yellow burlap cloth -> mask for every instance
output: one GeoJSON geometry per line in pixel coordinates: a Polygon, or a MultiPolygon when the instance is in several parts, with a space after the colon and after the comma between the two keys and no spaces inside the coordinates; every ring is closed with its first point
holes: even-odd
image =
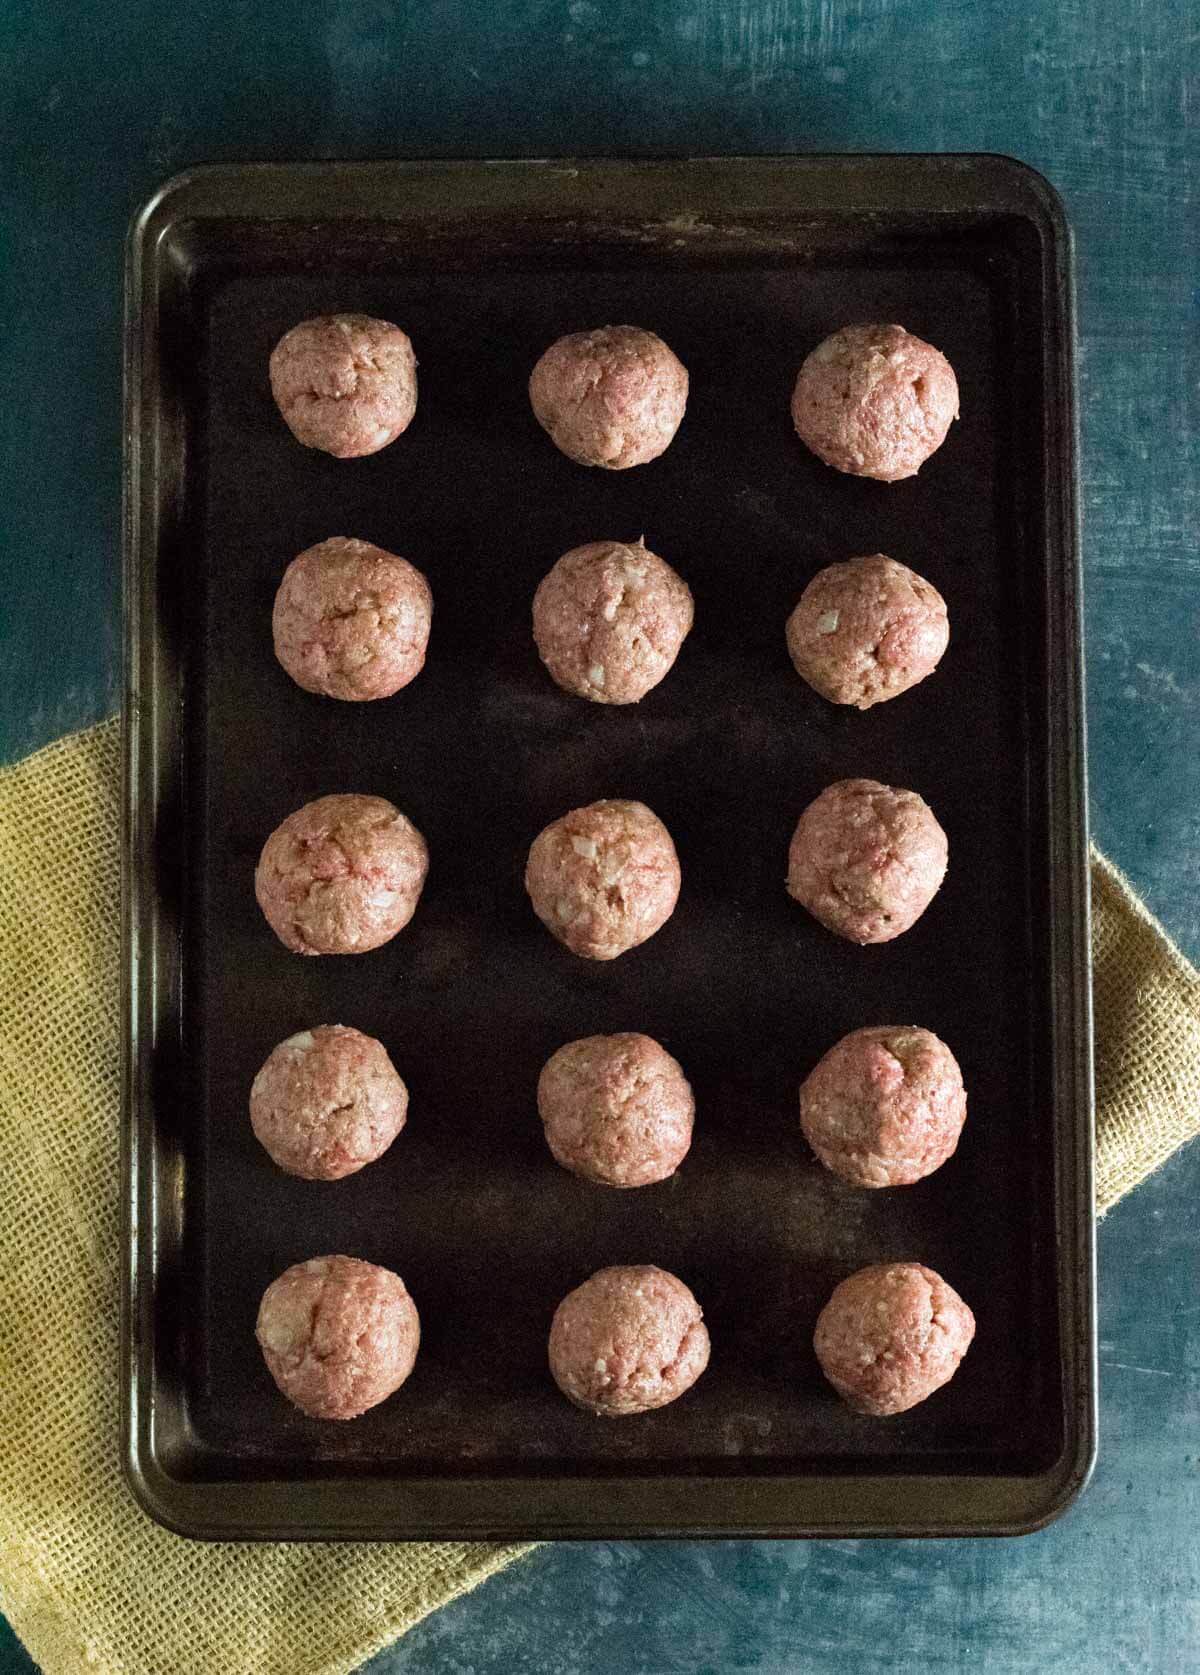
{"type": "MultiPolygon", "coordinates": [[[[458,1544],[198,1544],[164,1533],[137,1509],[123,1485],[117,1459],[119,1058],[117,1006],[119,864],[118,731],[113,721],[64,740],[0,774],[0,1407],[0,1606],[48,1675],[83,1671],[102,1675],[340,1675],[526,1549],[513,1546],[458,1544]]],[[[1098,1059],[1098,1207],[1103,1211],[1197,1131],[1200,1096],[1200,979],[1106,861],[1093,859],[1098,1059]]]]}

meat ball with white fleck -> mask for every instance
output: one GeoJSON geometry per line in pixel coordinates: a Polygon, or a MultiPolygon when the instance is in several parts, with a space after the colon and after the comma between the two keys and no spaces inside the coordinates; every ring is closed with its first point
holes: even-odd
{"type": "Polygon", "coordinates": [[[284,670],[306,691],[346,701],[366,701],[389,697],[410,683],[423,668],[432,619],[432,595],[425,575],[407,560],[363,540],[334,536],[302,552],[288,565],[275,599],[272,622],[275,653],[284,670]]]}
{"type": "Polygon", "coordinates": [[[791,404],[794,426],[803,443],[825,463],[845,473],[891,482],[911,477],[942,444],[959,409],[958,385],[951,365],[936,348],[896,324],[858,324],[838,330],[809,354],[798,373],[791,404]]]}
{"type": "Polygon", "coordinates": [[[314,1181],[335,1181],[355,1172],[381,1157],[405,1125],[409,1092],[381,1042],[351,1027],[324,1025],[292,1035],[275,1047],[252,1082],[249,1115],[255,1135],[276,1164],[290,1174],[314,1181]]]}
{"type": "Polygon", "coordinates": [[[547,1143],[555,1159],[565,1168],[595,1183],[621,1188],[634,1188],[666,1180],[675,1172],[690,1147],[694,1115],[693,1093],[679,1063],[654,1039],[638,1032],[588,1037],[568,1043],[553,1054],[540,1074],[536,1097],[547,1143]]]}
{"type": "Polygon", "coordinates": [[[863,1414],[885,1417],[901,1413],[925,1400],[954,1376],[975,1335],[973,1312],[938,1273],[916,1262],[876,1264],[859,1270],[837,1286],[818,1318],[814,1335],[814,1349],[825,1376],[849,1407],[863,1414]]]}
{"type": "Polygon", "coordinates": [[[626,324],[565,335],[543,353],[530,376],[529,393],[535,417],[562,453],[579,464],[622,470],[654,460],[669,446],[684,415],[688,392],[688,372],[664,341],[653,332],[626,324]]]}
{"type": "Polygon", "coordinates": [[[853,1031],[833,1046],[815,1066],[800,1088],[801,1124],[806,1137],[823,1165],[854,1186],[879,1188],[911,1184],[935,1172],[955,1151],[966,1117],[966,1096],[958,1063],[948,1047],[933,1032],[913,1026],[874,1026],[853,1031]]]}
{"type": "Polygon", "coordinates": [[[286,333],[271,352],[269,372],[273,397],[291,432],[301,444],[342,459],[370,455],[389,445],[409,427],[417,405],[416,359],[408,335],[392,322],[352,312],[306,319],[286,333]]]}
{"type": "Polygon", "coordinates": [[[797,672],[814,690],[832,703],[866,709],[905,692],[933,672],[947,647],[950,632],[945,601],[934,587],[910,569],[881,553],[830,565],[812,578],[787,622],[787,647],[797,672]]]}
{"type": "Polygon", "coordinates": [[[357,794],[333,794],[316,799],[287,817],[265,842],[255,874],[255,896],[271,928],[290,951],[306,955],[364,953],[385,944],[409,922],[416,907],[428,868],[428,852],[422,835],[402,813],[382,797],[357,794]]]}
{"type": "Polygon", "coordinates": [[[391,1395],[409,1378],[419,1349],[420,1327],[417,1310],[401,1278],[391,1270],[345,1255],[320,1256],[290,1267],[266,1289],[257,1316],[256,1335],[268,1368],[283,1396],[314,1419],[353,1420],[391,1395]]]}
{"type": "Polygon", "coordinates": [[[533,605],[534,636],[541,659],[558,685],[569,693],[601,704],[637,703],[668,674],[693,623],[693,598],[687,585],[671,567],[640,541],[634,544],[612,541],[593,542],[570,550],[562,556],[538,586],[533,605]]]}
{"type": "Polygon", "coordinates": [[[802,813],[790,843],[787,879],[787,892],[829,930],[861,945],[888,942],[908,930],[928,907],[945,877],[948,857],[947,837],[926,802],[914,791],[890,787],[872,780],[855,778],[830,785],[802,813]]]}
{"type": "Polygon", "coordinates": [[[573,953],[592,960],[611,960],[644,942],[665,924],[676,904],[682,879],[675,847],[664,824],[644,803],[608,798],[571,811],[546,827],[531,844],[524,881],[535,913],[558,940],[573,953]]]}
{"type": "Polygon", "coordinates": [[[673,1274],[652,1265],[603,1268],[562,1300],[554,1315],[548,1346],[550,1370],[559,1389],[572,1403],[600,1417],[622,1417],[646,1412],[673,1402],[693,1385],[707,1366],[711,1346],[700,1307],[690,1289],[673,1274]]]}

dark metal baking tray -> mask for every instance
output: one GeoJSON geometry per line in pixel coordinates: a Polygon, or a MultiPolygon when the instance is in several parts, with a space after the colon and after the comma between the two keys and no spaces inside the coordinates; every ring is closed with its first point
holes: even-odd
{"type": "Polygon", "coordinates": [[[1052,189],[1023,165],[993,157],[838,158],[219,166],[176,178],[142,210],[130,238],[127,299],[126,1160],[128,1227],[124,1453],[131,1487],[152,1516],[187,1534],[215,1537],[507,1537],[985,1533],[1030,1530],[1062,1510],[1086,1478],[1095,1445],[1088,921],[1069,233],[1052,189]],[[252,868],[266,833],[307,798],[338,789],[386,794],[427,834],[433,867],[414,923],[387,948],[361,958],[300,960],[276,943],[253,903],[252,868]],[[851,1191],[814,1164],[798,1132],[796,1085],[821,1052],[850,1027],[897,1020],[931,1026],[958,1052],[971,1099],[956,1158],[918,1187],[851,1191]],[[437,606],[427,670],[395,700],[356,707],[303,694],[274,663],[268,622],[275,585],[294,553],[333,532],[363,536],[405,554],[429,573],[437,606]],[[252,1338],[261,1290],[288,1263],[336,1249],[395,1267],[417,1297],[425,1336],[416,1372],[398,1396],[350,1426],[310,1422],[276,1395],[252,1338]],[[635,710],[592,707],[559,693],[538,665],[528,625],[534,583],[567,546],[643,534],[691,583],[697,623],[672,675],[635,710]],[[888,488],[828,471],[792,435],[787,400],[799,360],[830,329],[862,318],[900,321],[947,352],[962,383],[962,420],[918,479],[888,488]],[[786,845],[798,812],[826,782],[858,774],[919,789],[951,839],[948,882],[918,926],[893,944],[862,950],[827,935],[783,893],[786,845]],[[694,1151],[671,1183],[626,1194],[590,1188],[554,1166],[533,1105],[539,1064],[567,1038],[629,1027],[661,1037],[694,1081],[699,1113],[694,1151]],[[684,1401],[633,1421],[598,1423],[561,1400],[545,1373],[545,1332],[559,1296],[602,1263],[652,1260],[680,1274],[702,1299],[714,1345],[710,1370],[684,1401]],[[610,965],[574,960],[533,919],[520,884],[525,849],[547,819],[599,795],[645,798],[675,834],[685,879],[679,911],[650,944],[610,965]],[[795,677],[784,650],[783,621],[809,575],[832,559],[880,549],[914,565],[948,597],[954,639],[940,671],[918,690],[864,715],[829,707],[795,677]],[[333,1187],[284,1177],[255,1145],[245,1111],[251,1075],[279,1038],[321,1021],[352,1023],[384,1039],[412,1090],[409,1127],[381,1163],[333,1187]],[[904,1256],[943,1271],[978,1313],[977,1341],[954,1382],[918,1410],[885,1422],[853,1415],[825,1386],[810,1350],[814,1317],[833,1284],[862,1263],[904,1256]],[[531,419],[525,380],[540,350],[562,331],[626,319],[659,330],[691,370],[689,413],[663,459],[627,473],[588,472],[561,458],[531,419]],[[272,408],[265,372],[271,344],[300,317],[340,307],[400,320],[421,357],[420,409],[409,434],[376,457],[344,464],[298,448],[272,408]]]}

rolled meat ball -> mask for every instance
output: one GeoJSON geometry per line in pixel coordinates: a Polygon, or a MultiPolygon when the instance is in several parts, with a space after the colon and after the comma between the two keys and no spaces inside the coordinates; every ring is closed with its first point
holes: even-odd
{"type": "Polygon", "coordinates": [[[408,335],[393,323],[361,314],[345,313],[307,319],[285,333],[271,353],[269,371],[273,397],[292,434],[303,445],[343,459],[373,454],[394,441],[411,423],[417,404],[416,358],[408,335]]]}
{"type": "Polygon", "coordinates": [[[671,442],[684,415],[688,392],[688,372],[664,341],[651,331],[625,325],[569,334],[552,343],[537,362],[530,377],[529,392],[534,415],[560,451],[579,464],[621,470],[648,462],[662,454],[671,442]]]}
{"type": "Polygon", "coordinates": [[[971,1310],[939,1274],[919,1263],[902,1262],[873,1265],[859,1270],[836,1287],[817,1320],[813,1346],[825,1376],[845,1402],[858,1413],[886,1417],[905,1411],[922,1402],[952,1378],[972,1342],[976,1324],[971,1310]]]}
{"type": "Polygon", "coordinates": [[[830,565],[812,578],[787,622],[786,636],[789,653],[799,675],[828,701],[864,710],[903,693],[933,673],[950,640],[946,601],[934,587],[910,569],[881,553],[830,565]]]}
{"type": "Polygon", "coordinates": [[[276,657],[293,680],[307,691],[343,700],[365,701],[389,697],[410,683],[423,668],[432,619],[432,595],[425,575],[407,560],[362,540],[334,536],[300,553],[287,568],[275,598],[272,625],[276,657]]]}
{"type": "Polygon", "coordinates": [[[893,788],[872,780],[858,779],[835,782],[820,794],[801,815],[790,843],[787,892],[829,930],[861,945],[887,942],[909,929],[927,908],[944,879],[948,857],[947,837],[927,804],[915,791],[893,788]]]}
{"type": "Polygon", "coordinates": [[[942,444],[953,420],[958,417],[958,385],[951,365],[936,348],[895,324],[861,324],[844,327],[818,345],[803,362],[794,388],[791,409],[795,430],[809,449],[830,466],[845,473],[891,482],[911,477],[942,444]]]}
{"type": "Polygon", "coordinates": [[[858,1029],[843,1038],[824,1055],[800,1087],[801,1128],[821,1163],[854,1186],[878,1188],[912,1184],[936,1171],[955,1151],[966,1117],[966,1096],[958,1063],[948,1047],[933,1032],[917,1027],[881,1026],[858,1029]]]}
{"type": "Polygon", "coordinates": [[[381,1042],[351,1027],[324,1025],[293,1035],[276,1046],[254,1079],[249,1099],[252,1130],[274,1162],[287,1173],[309,1180],[334,1181],[353,1173],[381,1157],[405,1125],[409,1094],[381,1042]]]}
{"type": "Polygon", "coordinates": [[[288,949],[306,955],[363,953],[385,944],[409,922],[417,904],[428,868],[428,852],[422,834],[389,801],[373,795],[335,794],[316,799],[287,817],[265,842],[255,874],[255,896],[270,926],[288,949]]]}
{"type": "Polygon", "coordinates": [[[533,603],[533,634],[541,659],[557,684],[569,693],[601,704],[635,704],[668,674],[693,623],[693,599],[689,588],[673,569],[640,541],[636,545],[613,541],[594,542],[570,550],[561,557],[539,585],[533,603]]]}
{"type": "Polygon", "coordinates": [[[654,1265],[605,1267],[565,1297],[555,1312],[547,1346],[551,1373],[560,1390],[573,1403],[599,1417],[620,1417],[649,1411],[674,1401],[694,1384],[708,1364],[710,1345],[700,1306],[687,1286],[675,1276],[654,1265]]]}
{"type": "Polygon", "coordinates": [[[612,960],[648,939],[667,921],[675,907],[681,883],[680,865],[669,832],[655,814],[642,802],[605,799],[571,811],[546,827],[531,844],[524,881],[535,913],[556,938],[575,955],[596,960],[612,960]]]}
{"type": "Polygon", "coordinates": [[[559,1048],[545,1064],[538,1081],[537,1102],[548,1146],[560,1165],[591,1181],[613,1187],[632,1188],[663,1181],[674,1173],[690,1148],[694,1114],[693,1093],[678,1062],[654,1039],[638,1032],[582,1038],[559,1048]]]}
{"type": "Polygon", "coordinates": [[[283,1396],[314,1419],[352,1420],[392,1395],[410,1376],[419,1349],[420,1331],[418,1312],[401,1278],[390,1270],[343,1254],[313,1258],[290,1267],[266,1289],[258,1311],[256,1335],[268,1368],[283,1396]]]}

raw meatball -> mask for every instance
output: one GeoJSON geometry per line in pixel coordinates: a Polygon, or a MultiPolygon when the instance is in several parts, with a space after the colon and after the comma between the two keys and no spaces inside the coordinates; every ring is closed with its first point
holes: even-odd
{"type": "Polygon", "coordinates": [[[944,653],[950,636],[945,600],[933,586],[911,570],[881,553],[827,566],[810,581],[788,620],[786,632],[788,649],[797,672],[826,700],[864,710],[902,693],[931,674],[944,653]]]}
{"type": "Polygon", "coordinates": [[[292,433],[300,443],[342,459],[373,454],[394,441],[411,423],[417,404],[416,360],[409,337],[394,323],[359,314],[349,313],[311,318],[290,329],[276,345],[270,357],[270,379],[273,397],[292,433]]]}
{"type": "Polygon", "coordinates": [[[534,636],[540,656],[556,683],[569,693],[600,703],[624,704],[637,702],[669,673],[694,619],[691,590],[672,568],[639,540],[637,545],[605,540],[581,546],[565,553],[538,586],[533,605],[534,636]]]}
{"type": "Polygon", "coordinates": [[[274,649],[279,662],[296,683],[308,691],[343,700],[360,701],[389,697],[412,681],[424,665],[432,613],[432,596],[426,577],[408,561],[370,543],[346,537],[332,537],[302,552],[288,566],[276,596],[273,614],[274,649]]]}
{"type": "Polygon", "coordinates": [[[708,1364],[710,1346],[700,1307],[691,1291],[678,1278],[654,1265],[609,1267],[601,1270],[565,1297],[556,1310],[549,1337],[549,1365],[556,1384],[572,1402],[598,1416],[616,1417],[644,1412],[669,1404],[692,1386],[708,1364]]]}
{"type": "Polygon", "coordinates": [[[669,446],[684,415],[688,391],[688,373],[669,347],[653,332],[630,326],[610,326],[560,337],[539,359],[530,377],[529,394],[535,417],[563,454],[580,464],[618,470],[655,460],[669,446]]]}
{"type": "Polygon", "coordinates": [[[250,1115],[254,1133],[276,1164],[286,1172],[310,1180],[337,1181],[381,1157],[407,1120],[408,1092],[380,1042],[352,1028],[334,1024],[304,1031],[288,1038],[274,1049],[254,1079],[250,1096],[250,1115]]]}
{"type": "Polygon", "coordinates": [[[886,1416],[901,1413],[924,1400],[953,1377],[975,1334],[975,1319],[969,1307],[935,1271],[916,1263],[883,1263],[861,1269],[836,1287],[817,1321],[813,1345],[825,1376],[849,1406],[867,1415],[886,1416]]]}
{"type": "Polygon", "coordinates": [[[693,1093],[678,1062],[657,1042],[644,1034],[622,1033],[578,1039],[558,1049],[543,1068],[538,1083],[537,1104],[550,1150],[562,1167],[601,1184],[629,1189],[665,1180],[674,1173],[690,1147],[694,1113],[693,1093]]]}
{"type": "Polygon", "coordinates": [[[548,929],[572,952],[589,959],[611,960],[648,939],[667,921],[675,907],[682,879],[674,845],[665,826],[647,806],[637,801],[603,800],[571,811],[545,828],[531,844],[524,881],[535,912],[548,929]]]}
{"type": "Polygon", "coordinates": [[[924,800],[912,790],[895,789],[868,779],[839,781],[822,792],[801,815],[790,844],[787,891],[829,930],[859,944],[887,942],[908,930],[927,908],[945,877],[948,855],[947,837],[924,800]]]}
{"type": "Polygon", "coordinates": [[[362,953],[385,944],[409,922],[417,904],[428,868],[428,853],[422,834],[389,802],[377,796],[346,794],[322,796],[293,813],[267,838],[255,873],[255,897],[273,930],[289,950],[306,955],[362,953]]]}
{"type": "Polygon", "coordinates": [[[314,1418],[345,1420],[355,1418],[393,1394],[410,1375],[420,1346],[419,1313],[399,1276],[389,1270],[343,1254],[314,1258],[290,1267],[266,1289],[258,1312],[256,1334],[268,1368],[284,1397],[314,1418]]]}
{"type": "Polygon", "coordinates": [[[801,1123],[805,1135],[823,1165],[852,1184],[864,1187],[910,1185],[937,1170],[954,1153],[966,1117],[966,1098],[959,1065],[947,1046],[932,1032],[918,1027],[884,1026],[863,1028],[848,1034],[823,1056],[800,1088],[801,1123]]]}
{"type": "Polygon", "coordinates": [[[796,431],[807,446],[826,463],[843,472],[890,482],[913,476],[943,442],[952,421],[958,417],[958,386],[952,367],[937,349],[897,325],[865,324],[845,327],[821,343],[803,362],[793,392],[791,411],[796,431]]]}

